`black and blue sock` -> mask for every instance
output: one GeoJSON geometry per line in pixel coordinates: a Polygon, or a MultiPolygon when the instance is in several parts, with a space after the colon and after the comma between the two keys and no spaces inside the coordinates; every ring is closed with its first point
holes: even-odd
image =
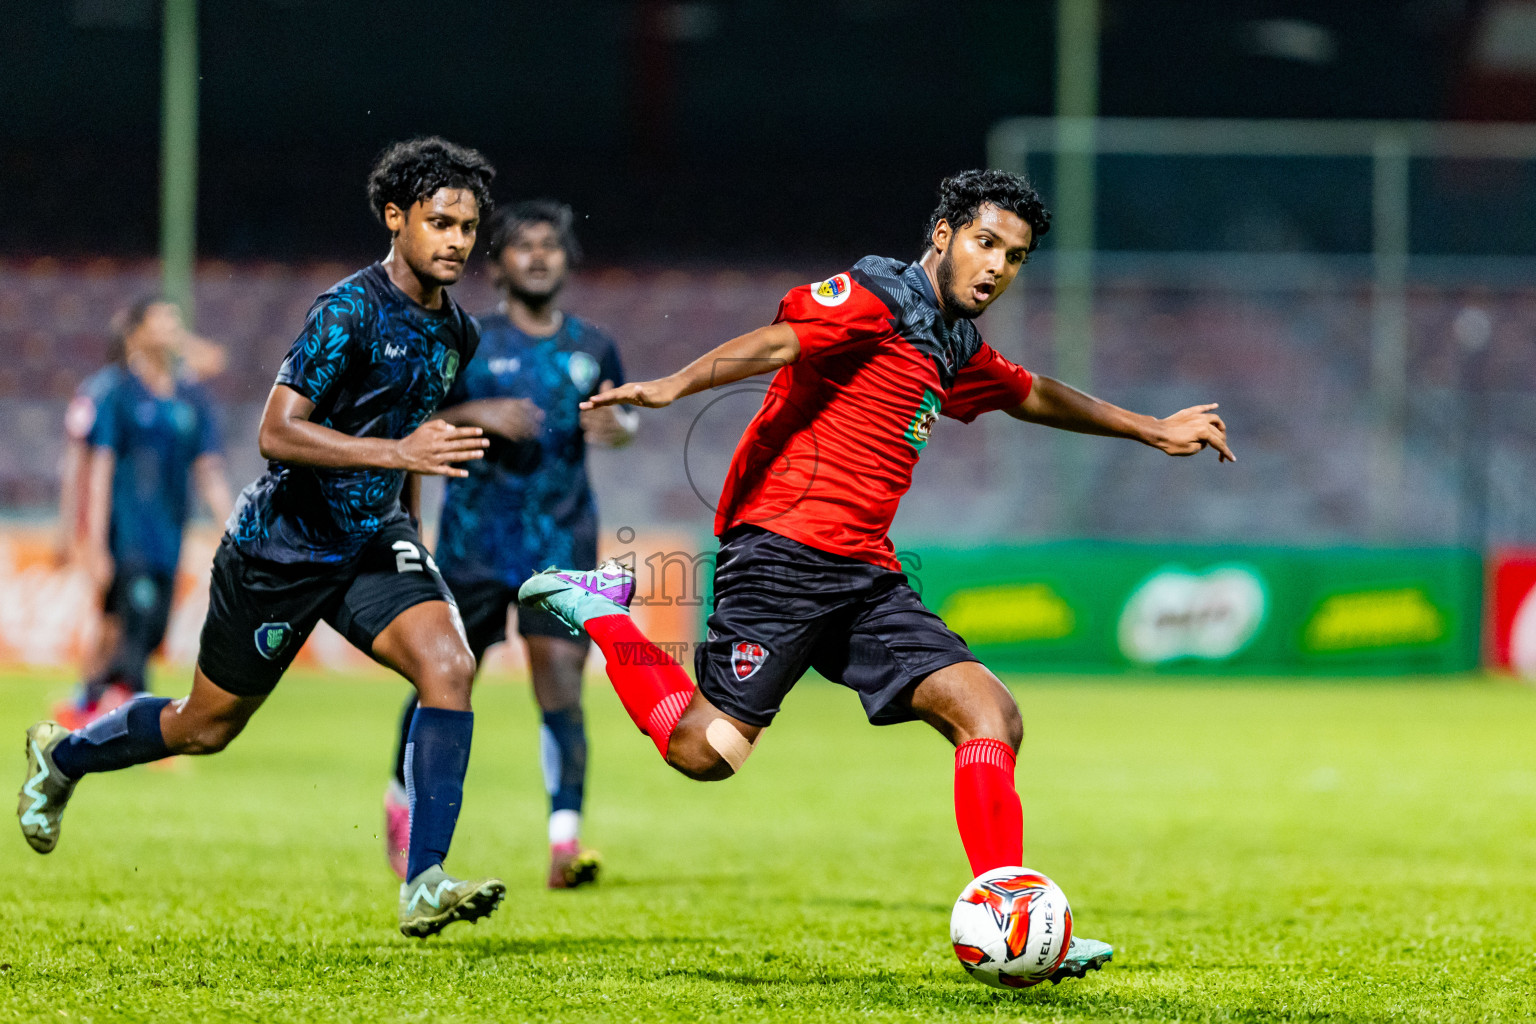
{"type": "Polygon", "coordinates": [[[59,770],[72,779],[78,779],[85,774],[114,771],[167,757],[171,753],[163,738],[159,721],[162,709],[171,702],[169,698],[141,697],[126,703],[60,742],[52,751],[53,762],[59,770]]]}
{"type": "MultiPolygon", "coordinates": [[[[583,803],[587,756],[587,741],[581,707],[542,711],[541,760],[552,817],[561,811],[581,813],[583,803]]],[[[552,836],[552,841],[567,841],[576,837],[552,836]]]]}
{"type": "Polygon", "coordinates": [[[414,879],[422,872],[443,862],[447,855],[459,814],[473,731],[474,712],[418,706],[413,715],[405,755],[406,787],[411,814],[411,827],[406,879],[414,879]]]}

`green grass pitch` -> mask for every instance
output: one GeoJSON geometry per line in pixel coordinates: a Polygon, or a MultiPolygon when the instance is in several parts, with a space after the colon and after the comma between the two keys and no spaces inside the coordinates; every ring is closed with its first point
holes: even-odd
{"type": "MultiPolygon", "coordinates": [[[[822,682],[801,685],[739,779],[703,786],[670,773],[628,723],[600,674],[589,679],[593,750],[586,838],[606,855],[608,873],[596,889],[546,893],[543,796],[536,763],[536,717],[525,685],[491,681],[482,686],[465,809],[449,865],[464,874],[494,871],[509,883],[509,897],[493,919],[417,943],[394,932],[395,886],[380,853],[380,801],[402,684],[383,676],[330,678],[295,673],[228,753],[161,771],[145,768],[86,780],[68,813],[60,849],[42,858],[9,833],[0,913],[0,1020],[864,1021],[1081,1020],[1424,1022],[1536,1019],[1536,690],[1486,678],[1359,683],[1011,680],[1025,712],[1028,738],[1020,767],[1028,864],[1053,876],[1072,898],[1078,931],[1116,944],[1116,962],[1083,982],[1000,994],[966,979],[947,947],[948,908],[969,875],[951,818],[951,754],[926,727],[868,728],[853,695],[822,682]]],[[[65,686],[61,674],[0,676],[0,720],[14,781],[20,783],[22,731],[65,686]]]]}

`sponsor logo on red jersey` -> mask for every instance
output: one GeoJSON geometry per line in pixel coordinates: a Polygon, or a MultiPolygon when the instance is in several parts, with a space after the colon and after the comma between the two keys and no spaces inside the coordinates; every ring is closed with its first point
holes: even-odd
{"type": "Polygon", "coordinates": [[[749,678],[759,670],[769,654],[766,648],[756,642],[748,641],[738,641],[732,647],[732,666],[738,680],[743,681],[749,678]]]}

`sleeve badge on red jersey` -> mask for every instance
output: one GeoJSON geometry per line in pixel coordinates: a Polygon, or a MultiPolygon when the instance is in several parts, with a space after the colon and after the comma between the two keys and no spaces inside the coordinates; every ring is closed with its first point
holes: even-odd
{"type": "Polygon", "coordinates": [[[830,307],[837,306],[845,302],[851,294],[852,288],[852,283],[848,273],[843,273],[818,283],[809,286],[812,298],[819,304],[830,307]]]}
{"type": "Polygon", "coordinates": [[[738,681],[743,681],[755,674],[761,667],[769,654],[768,650],[760,644],[749,641],[737,641],[732,648],[732,667],[738,681]]]}

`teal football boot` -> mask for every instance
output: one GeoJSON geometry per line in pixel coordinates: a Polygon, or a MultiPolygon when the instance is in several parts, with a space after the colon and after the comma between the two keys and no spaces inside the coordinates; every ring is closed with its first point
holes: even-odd
{"type": "Polygon", "coordinates": [[[519,605],[548,612],[559,618],[576,634],[581,632],[586,621],[592,618],[616,614],[626,614],[634,595],[635,583],[633,574],[623,565],[610,560],[587,572],[559,570],[553,567],[534,575],[518,590],[519,605]]]}
{"type": "Polygon", "coordinates": [[[1070,978],[1082,978],[1090,971],[1098,970],[1112,960],[1114,949],[1109,944],[1096,940],[1078,937],[1074,935],[1071,939],[1067,954],[1061,964],[1047,979],[1054,984],[1070,978]]]}

